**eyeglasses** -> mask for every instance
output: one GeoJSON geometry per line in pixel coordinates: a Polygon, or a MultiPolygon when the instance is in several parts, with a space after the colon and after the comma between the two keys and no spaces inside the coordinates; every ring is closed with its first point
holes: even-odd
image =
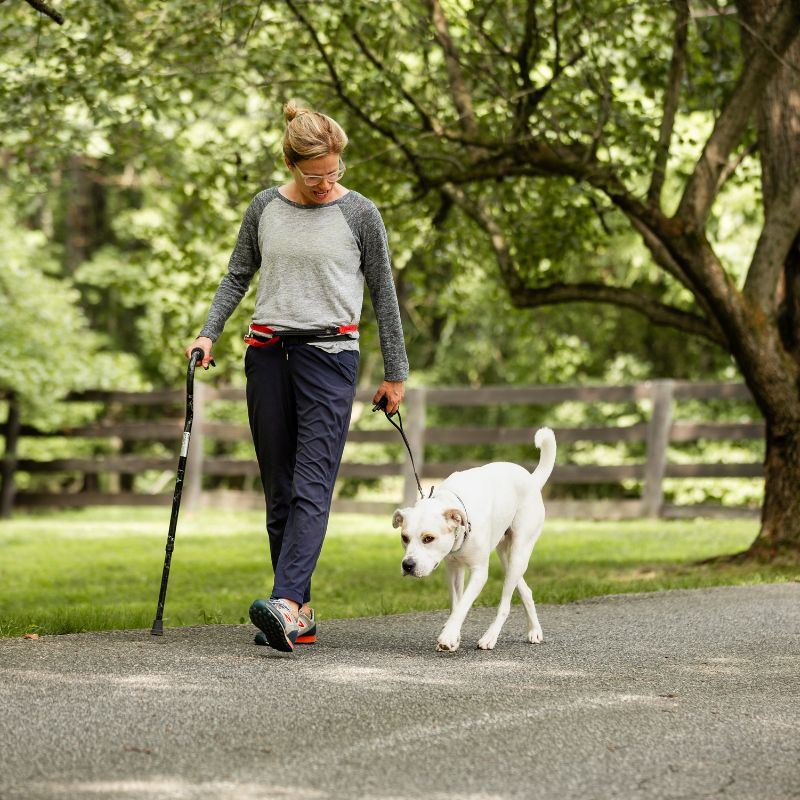
{"type": "Polygon", "coordinates": [[[303,179],[306,186],[311,187],[318,185],[324,180],[326,180],[330,183],[335,183],[339,181],[345,173],[346,167],[340,160],[338,170],[324,175],[308,175],[304,174],[297,165],[293,165],[295,169],[299,172],[303,179]]]}

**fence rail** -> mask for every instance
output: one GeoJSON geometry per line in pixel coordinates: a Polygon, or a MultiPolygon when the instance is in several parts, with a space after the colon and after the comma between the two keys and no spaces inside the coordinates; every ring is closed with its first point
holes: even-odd
{"type": "MultiPolygon", "coordinates": [[[[733,422],[673,420],[675,400],[751,400],[744,384],[656,381],[622,386],[494,386],[475,389],[438,387],[408,389],[402,416],[422,480],[438,479],[480,463],[462,460],[432,462],[426,459],[426,446],[501,445],[531,445],[530,469],[534,468],[533,427],[472,426],[428,427],[429,407],[550,406],[561,403],[626,403],[648,401],[651,409],[648,421],[629,425],[590,426],[577,428],[554,427],[558,443],[645,443],[645,457],[641,462],[616,465],[569,464],[558,461],[551,484],[604,484],[631,481],[642,482],[641,498],[617,500],[552,500],[547,507],[553,515],[607,517],[755,514],[752,509],[669,505],[664,502],[663,481],[668,478],[760,478],[762,463],[669,463],[668,446],[702,439],[712,441],[764,439],[764,422],[757,419],[733,422]]],[[[166,390],[149,392],[91,391],[70,395],[66,403],[101,403],[106,411],[96,423],[47,432],[20,423],[20,412],[15,396],[9,396],[0,495],[0,514],[10,516],[13,507],[112,505],[168,505],[172,499],[169,474],[175,475],[176,458],[124,454],[128,443],[159,442],[178,447],[183,427],[182,416],[163,417],[152,421],[121,421],[113,418],[125,407],[182,407],[185,397],[181,390],[166,390]],[[18,456],[20,438],[45,436],[112,441],[115,454],[43,460],[18,456]],[[41,492],[15,491],[17,473],[40,474],[77,473],[83,477],[79,491],[41,492]],[[158,493],[132,492],[132,476],[155,470],[166,476],[158,493]],[[116,477],[114,489],[99,491],[97,477],[110,474],[116,477]]],[[[204,490],[204,477],[254,479],[259,475],[255,458],[239,459],[209,455],[204,442],[234,443],[251,441],[248,426],[208,420],[209,406],[218,401],[244,402],[243,388],[213,387],[198,382],[195,386],[193,430],[184,496],[185,505],[260,507],[264,499],[256,491],[204,490]]],[[[397,433],[388,426],[383,430],[350,429],[349,444],[396,444],[403,459],[371,464],[344,460],[339,478],[404,477],[403,503],[414,502],[417,486],[397,433]]],[[[334,502],[334,509],[372,512],[390,510],[395,504],[340,499],[334,502]]],[[[356,402],[370,403],[371,392],[359,391],[356,402]]]]}

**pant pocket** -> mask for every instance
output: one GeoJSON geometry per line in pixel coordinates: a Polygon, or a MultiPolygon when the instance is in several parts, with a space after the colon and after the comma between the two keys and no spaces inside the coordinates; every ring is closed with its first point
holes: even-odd
{"type": "Polygon", "coordinates": [[[360,357],[358,351],[348,350],[332,354],[338,370],[342,375],[351,385],[355,385],[360,357]]]}

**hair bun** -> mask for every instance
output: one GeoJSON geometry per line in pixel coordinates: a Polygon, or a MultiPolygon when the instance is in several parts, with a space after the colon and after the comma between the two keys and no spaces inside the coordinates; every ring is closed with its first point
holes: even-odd
{"type": "Polygon", "coordinates": [[[294,100],[290,100],[284,107],[284,116],[287,123],[289,123],[297,117],[304,114],[310,113],[309,109],[301,107],[294,100]]]}

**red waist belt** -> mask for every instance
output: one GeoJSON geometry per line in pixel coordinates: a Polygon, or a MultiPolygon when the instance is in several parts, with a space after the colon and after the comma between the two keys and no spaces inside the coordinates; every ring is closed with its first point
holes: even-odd
{"type": "Polygon", "coordinates": [[[302,343],[344,340],[353,338],[350,334],[358,331],[358,325],[355,324],[308,330],[276,330],[268,326],[251,323],[244,338],[245,343],[254,347],[263,347],[271,345],[283,340],[292,343],[302,343]]]}

